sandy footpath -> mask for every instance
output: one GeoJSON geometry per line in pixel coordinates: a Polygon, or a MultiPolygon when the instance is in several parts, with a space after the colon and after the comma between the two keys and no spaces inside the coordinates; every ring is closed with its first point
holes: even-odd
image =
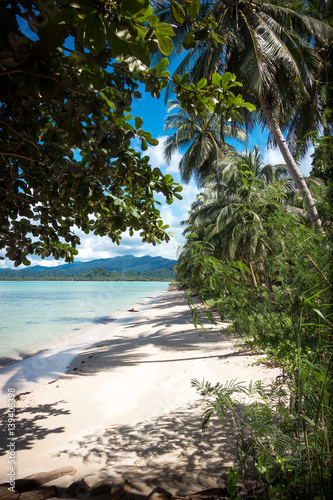
{"type": "MultiPolygon", "coordinates": [[[[117,484],[128,478],[134,485],[134,492],[147,495],[155,486],[161,486],[175,494],[185,494],[221,485],[221,474],[235,461],[234,442],[235,429],[230,421],[223,430],[215,418],[206,435],[201,432],[202,410],[200,406],[200,398],[191,386],[191,379],[206,380],[214,383],[235,379],[240,381],[261,380],[267,383],[278,374],[278,370],[253,364],[258,358],[235,344],[222,333],[223,323],[213,327],[207,320],[206,331],[195,330],[183,291],[175,291],[165,295],[156,303],[127,314],[133,321],[106,325],[105,336],[94,345],[81,351],[71,363],[68,372],[58,378],[51,369],[51,381],[45,378],[46,368],[40,377],[33,380],[22,380],[22,374],[17,378],[0,371],[1,388],[15,387],[15,379],[18,385],[17,393],[32,391],[20,397],[16,404],[17,413],[15,451],[16,477],[20,478],[34,473],[72,465],[78,469],[77,478],[83,477],[90,485],[102,480],[110,480],[117,484]]],[[[6,482],[8,473],[7,426],[8,414],[4,393],[1,402],[0,482],[6,482]]],[[[65,476],[53,483],[65,488],[74,479],[65,476]]]]}

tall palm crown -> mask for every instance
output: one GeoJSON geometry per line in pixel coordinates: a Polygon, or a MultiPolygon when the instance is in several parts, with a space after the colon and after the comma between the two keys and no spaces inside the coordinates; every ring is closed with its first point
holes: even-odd
{"type": "MultiPolygon", "coordinates": [[[[228,152],[232,147],[223,140],[225,136],[236,138],[241,141],[246,141],[246,133],[240,128],[236,126],[226,125],[221,126],[222,117],[215,114],[207,113],[203,116],[193,117],[183,110],[181,109],[176,112],[168,115],[165,122],[165,130],[175,130],[175,132],[166,140],[164,153],[167,161],[171,160],[172,155],[176,150],[185,148],[186,150],[179,164],[179,168],[182,180],[187,184],[193,175],[200,186],[207,176],[215,172],[216,162],[222,154],[228,152]],[[223,137],[221,132],[223,129],[223,137]]],[[[180,106],[177,101],[172,101],[169,107],[169,111],[180,106]]]]}
{"type": "MultiPolygon", "coordinates": [[[[263,2],[247,0],[201,0],[200,17],[213,16],[218,24],[216,31],[225,41],[225,45],[210,43],[198,43],[186,54],[174,73],[181,73],[190,69],[193,81],[197,81],[205,76],[218,72],[230,71],[236,74],[237,78],[243,85],[243,90],[247,97],[258,101],[259,96],[269,97],[275,105],[275,109],[280,105],[279,121],[280,125],[289,123],[291,112],[285,100],[292,93],[296,93],[300,97],[306,98],[306,84],[316,78],[321,61],[314,47],[310,42],[314,37],[322,44],[328,44],[333,38],[333,28],[317,19],[301,12],[296,12],[287,6],[292,2],[263,2]]],[[[160,18],[172,21],[170,2],[166,0],[156,0],[156,13],[160,18]]],[[[190,29],[185,22],[178,30],[178,37],[176,38],[177,52],[181,53],[184,46],[183,39],[184,33],[190,29]]],[[[188,37],[184,45],[190,41],[188,37]]],[[[186,4],[185,0],[178,2],[186,4]]]]}
{"type": "Polygon", "coordinates": [[[243,152],[233,151],[228,153],[218,160],[218,170],[221,174],[221,178],[230,185],[232,184],[239,185],[242,181],[244,171],[248,172],[254,178],[260,179],[263,187],[276,182],[283,184],[290,189],[291,187],[289,172],[285,164],[278,164],[274,165],[268,164],[264,164],[263,155],[259,147],[255,146],[251,152],[247,150],[243,152]]]}
{"type": "MultiPolygon", "coordinates": [[[[332,44],[328,43],[320,38],[314,37],[312,40],[313,45],[320,58],[320,65],[317,77],[308,88],[310,98],[302,102],[290,125],[288,133],[288,138],[294,151],[299,154],[304,154],[308,144],[304,139],[305,134],[311,129],[319,131],[322,129],[325,136],[332,135],[333,129],[333,117],[331,111],[333,107],[333,49],[332,44]]],[[[304,2],[303,13],[324,21],[332,26],[333,20],[333,0],[313,0],[310,2],[304,2]]],[[[311,138],[307,136],[307,141],[310,142],[311,138]]]]}
{"type": "MultiPolygon", "coordinates": [[[[316,78],[320,71],[321,60],[312,43],[315,38],[323,45],[330,43],[333,38],[333,30],[329,25],[302,12],[297,12],[290,8],[291,2],[263,2],[248,0],[202,0],[199,17],[213,16],[218,24],[217,33],[225,39],[225,44],[201,43],[191,39],[191,26],[185,23],[178,28],[178,54],[185,48],[191,47],[174,73],[181,73],[190,70],[194,81],[217,72],[232,71],[243,85],[244,98],[257,104],[257,111],[253,118],[247,117],[253,124],[260,122],[268,126],[274,140],[278,145],[290,172],[303,195],[311,221],[316,226],[320,226],[320,220],[310,192],[285,142],[282,131],[286,130],[294,116],[298,105],[309,98],[308,89],[316,78]],[[187,35],[184,40],[184,35],[187,30],[187,35]]],[[[164,20],[172,20],[170,3],[165,0],[155,0],[156,14],[164,20]]],[[[178,3],[186,4],[185,0],[178,3]]]]}

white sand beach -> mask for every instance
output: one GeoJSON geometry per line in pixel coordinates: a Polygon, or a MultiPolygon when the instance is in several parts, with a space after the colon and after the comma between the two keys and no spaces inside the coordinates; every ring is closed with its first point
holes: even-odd
{"type": "MultiPolygon", "coordinates": [[[[223,429],[215,417],[207,433],[201,431],[202,412],[200,397],[191,386],[191,379],[206,380],[214,383],[235,379],[246,382],[257,380],[267,383],[279,374],[279,370],[253,364],[260,357],[238,346],[220,330],[227,325],[205,323],[206,332],[193,326],[192,317],[183,291],[175,291],[163,295],[157,302],[141,305],[133,312],[128,311],[116,321],[104,325],[95,344],[87,347],[94,342],[94,332],[90,331],[85,344],[78,345],[68,354],[75,355],[66,374],[61,373],[69,359],[64,351],[58,350],[53,356],[62,362],[53,366],[46,356],[42,370],[34,376],[14,365],[0,371],[0,385],[2,389],[1,414],[0,482],[6,482],[8,473],[7,426],[7,389],[11,387],[22,394],[16,402],[16,477],[21,478],[34,473],[74,465],[78,471],[75,480],[83,477],[91,485],[103,480],[119,484],[127,478],[133,485],[133,492],[145,495],[158,485],[175,494],[187,494],[207,488],[220,486],[223,474],[235,460],[234,440],[235,430],[231,421],[223,429]]],[[[73,481],[73,477],[64,477],[52,482],[60,487],[66,487],[73,481]]],[[[21,362],[36,363],[32,357],[21,362]]]]}

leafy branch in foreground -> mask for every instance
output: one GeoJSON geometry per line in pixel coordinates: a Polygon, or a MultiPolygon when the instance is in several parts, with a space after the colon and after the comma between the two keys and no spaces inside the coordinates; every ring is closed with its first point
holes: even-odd
{"type": "Polygon", "coordinates": [[[144,91],[159,99],[162,90],[172,80],[179,103],[189,112],[199,114],[207,109],[232,115],[244,106],[248,109],[254,108],[231,90],[238,85],[233,74],[216,75],[195,85],[185,76],[169,77],[167,57],[162,57],[154,68],[151,64],[151,55],[169,56],[173,50],[174,23],[191,22],[195,33],[201,31],[202,41],[212,36],[217,44],[222,42],[213,33],[217,25],[213,19],[206,18],[204,30],[201,21],[195,22],[200,2],[189,0],[185,9],[179,9],[177,2],[173,2],[174,20],[169,23],[159,21],[149,0],[122,0],[117,2],[85,0],[11,1],[1,1],[0,24],[0,157],[1,174],[0,189],[0,247],[15,264],[29,265],[28,255],[53,256],[71,263],[80,242],[75,230],[109,237],[118,244],[123,232],[129,230],[130,236],[137,230],[142,240],[153,244],[169,240],[168,226],[163,224],[155,195],[160,193],[169,204],[176,198],[181,199],[181,188],[172,178],[150,164],[150,158],[135,151],[132,140],[138,137],[142,152],[159,142],[143,129],[143,118],[131,115],[133,101],[140,99],[144,91]]]}

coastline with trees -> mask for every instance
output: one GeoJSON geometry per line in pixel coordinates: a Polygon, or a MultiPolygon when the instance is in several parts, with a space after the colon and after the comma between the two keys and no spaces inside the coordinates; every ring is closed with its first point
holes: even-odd
{"type": "MultiPolygon", "coordinates": [[[[133,100],[145,93],[171,101],[165,127],[169,135],[164,153],[168,161],[176,150],[183,155],[178,167],[184,184],[195,178],[200,191],[184,222],[184,243],[180,249],[176,269],[178,285],[184,289],[192,315],[191,336],[185,336],[190,312],[175,304],[160,303],[154,313],[154,324],[146,324],[136,337],[107,339],[101,351],[90,353],[104,360],[101,373],[96,360],[78,375],[92,395],[95,375],[102,377],[105,388],[115,367],[120,369],[126,390],[126,368],[136,377],[133,367],[149,382],[157,362],[161,368],[160,386],[143,384],[150,396],[146,407],[126,405],[126,395],[112,387],[114,401],[121,400],[126,418],[134,411],[142,428],[147,410],[154,412],[154,400],[166,393],[156,415],[177,416],[177,405],[201,401],[203,430],[234,441],[234,456],[223,480],[229,498],[297,498],[326,500],[332,497],[333,458],[332,301],[332,198],[332,81],[332,1],[180,0],[125,0],[110,2],[89,0],[36,2],[4,1],[0,23],[1,217],[1,248],[16,265],[29,265],[29,254],[73,261],[79,241],[75,228],[119,242],[123,233],[139,231],[141,239],[155,245],[170,239],[167,226],[162,222],[156,198],[162,195],[168,204],[181,196],[182,187],[149,163],[147,147],[158,143],[151,133],[142,129],[143,119],[132,115],[133,100]],[[242,342],[242,351],[260,363],[254,382],[231,379],[216,380],[215,375],[229,372],[222,345],[214,356],[209,334],[222,328],[223,341],[229,342],[235,368],[236,349],[228,334],[242,342]],[[279,146],[285,164],[265,164],[259,148],[238,152],[234,140],[245,140],[255,125],[269,130],[269,144],[279,146]],[[179,399],[176,387],[190,382],[185,374],[168,368],[185,352],[192,363],[197,351],[205,366],[191,365],[192,398],[185,389],[179,399]],[[314,148],[312,173],[304,179],[299,166],[310,143],[314,148]],[[249,471],[256,484],[244,491],[238,486],[249,471]],[[34,36],[22,35],[21,26],[26,21],[34,36]],[[167,69],[174,56],[178,64],[172,75],[167,69]],[[274,380],[263,370],[273,366],[274,380]],[[134,150],[133,139],[139,140],[141,151],[134,150]],[[208,345],[202,345],[200,335],[207,336],[208,345]],[[175,352],[168,348],[174,342],[175,352]]],[[[70,451],[85,472],[83,462],[96,440],[86,435],[75,452],[70,451]]],[[[34,405],[49,405],[48,391],[32,394],[23,403],[27,415],[34,405]]],[[[98,434],[103,474],[110,461],[108,436],[98,434]]],[[[116,418],[117,410],[94,396],[100,416],[116,418]]],[[[116,452],[121,454],[132,431],[127,427],[116,452]]],[[[61,414],[83,412],[74,402],[69,408],[62,405],[61,414]]],[[[166,429],[154,423],[164,437],[172,424],[167,417],[166,429]]],[[[184,430],[193,428],[191,421],[180,417],[184,430]]],[[[72,371],[71,389],[81,392],[72,371]]],[[[194,467],[187,488],[199,478],[194,467]]],[[[196,457],[195,442],[185,437],[196,457]]],[[[218,457],[219,450],[212,446],[208,451],[218,457]]],[[[163,468],[172,474],[172,467],[163,461],[163,468]]],[[[152,450],[145,448],[143,465],[152,450]]],[[[50,432],[38,429],[43,438],[50,432]]],[[[212,487],[207,476],[204,487],[212,487]]],[[[121,465],[114,476],[119,479],[121,465]]]]}

